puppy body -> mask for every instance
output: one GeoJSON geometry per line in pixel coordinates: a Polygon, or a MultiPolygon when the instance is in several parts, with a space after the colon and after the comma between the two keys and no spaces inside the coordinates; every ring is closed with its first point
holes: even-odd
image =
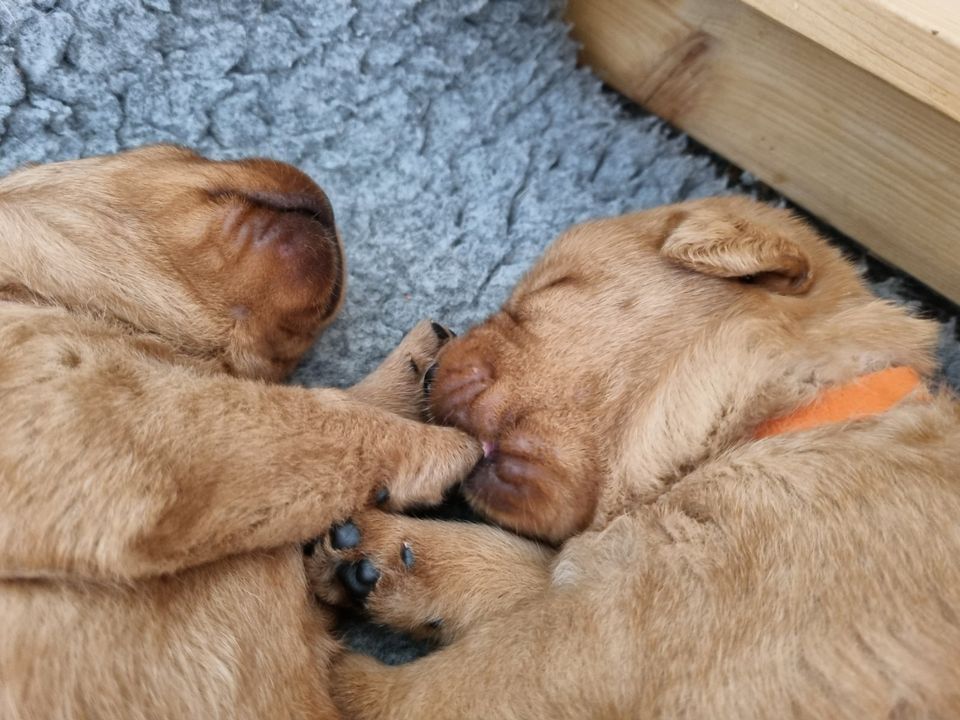
{"type": "Polygon", "coordinates": [[[299,546],[387,487],[393,505],[434,500],[478,459],[478,446],[458,431],[415,423],[416,405],[408,403],[441,341],[426,322],[417,327],[378,371],[353,391],[313,390],[271,384],[289,372],[342,302],[344,267],[331,211],[322,190],[291,166],[259,160],[214,164],[180,148],[156,147],[117,156],[22,170],[0,182],[0,527],[0,713],[5,718],[336,717],[327,686],[327,669],[335,644],[306,584],[299,546]],[[371,406],[376,403],[407,411],[405,418],[371,406]]]}
{"type": "Polygon", "coordinates": [[[4,681],[2,715],[6,718],[154,718],[158,717],[291,718],[339,718],[329,699],[328,666],[336,647],[322,613],[312,602],[304,583],[300,549],[292,545],[282,549],[241,555],[166,577],[119,585],[40,580],[5,582],[0,598],[0,610],[7,628],[0,643],[4,681]]]}
{"type": "MultiPolygon", "coordinates": [[[[756,426],[812,401],[822,390],[879,369],[904,365],[929,373],[936,328],[872,297],[839,254],[786,213],[732,198],[691,203],[579,226],[562,237],[520,284],[502,312],[444,349],[432,387],[433,413],[483,438],[489,457],[465,487],[476,508],[508,527],[561,544],[557,553],[542,552],[520,537],[495,541],[513,549],[494,558],[488,530],[446,532],[442,524],[399,520],[371,512],[356,519],[371,542],[354,551],[376,560],[382,579],[365,599],[373,614],[401,627],[423,628],[422,605],[443,622],[449,647],[409,665],[389,669],[361,656],[348,656],[335,670],[334,688],[345,708],[361,717],[639,718],[644,717],[956,717],[960,708],[960,412],[949,395],[918,392],[883,414],[756,440],[756,426]],[[514,580],[512,593],[478,590],[476,579],[497,574],[514,580]],[[401,542],[426,556],[408,569],[386,549],[401,542]]],[[[344,562],[350,554],[327,550],[326,565],[344,562]]]]}

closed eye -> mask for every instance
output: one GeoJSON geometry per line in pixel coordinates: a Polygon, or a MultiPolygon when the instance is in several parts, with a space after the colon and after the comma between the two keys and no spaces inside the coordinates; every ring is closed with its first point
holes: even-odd
{"type": "Polygon", "coordinates": [[[520,326],[532,318],[540,315],[538,308],[540,307],[539,296],[546,291],[558,289],[582,289],[588,284],[580,277],[570,274],[566,274],[549,281],[535,289],[525,293],[521,300],[511,299],[502,309],[500,315],[506,318],[516,326],[520,326]]]}
{"type": "Polygon", "coordinates": [[[206,192],[207,196],[216,202],[227,200],[237,199],[254,206],[280,212],[288,212],[302,215],[308,219],[318,222],[330,228],[334,228],[335,222],[332,208],[326,198],[317,194],[305,193],[283,193],[263,191],[257,191],[245,192],[219,189],[206,192]]]}
{"type": "Polygon", "coordinates": [[[539,287],[535,292],[539,292],[560,287],[577,287],[582,284],[582,280],[572,275],[568,274],[555,279],[539,287]]]}

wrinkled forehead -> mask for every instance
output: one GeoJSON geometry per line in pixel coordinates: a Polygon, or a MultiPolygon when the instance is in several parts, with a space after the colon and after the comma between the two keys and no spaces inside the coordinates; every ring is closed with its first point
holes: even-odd
{"type": "Polygon", "coordinates": [[[558,315],[574,321],[578,318],[569,312],[572,304],[581,305],[584,311],[607,314],[647,309],[654,310],[674,295],[692,292],[700,296],[711,287],[720,291],[720,283],[698,281],[689,273],[672,266],[659,257],[658,250],[661,239],[655,229],[641,214],[622,217],[591,221],[571,228],[554,241],[541,258],[516,287],[507,304],[507,309],[519,311],[536,309],[544,313],[554,309],[558,315]]]}

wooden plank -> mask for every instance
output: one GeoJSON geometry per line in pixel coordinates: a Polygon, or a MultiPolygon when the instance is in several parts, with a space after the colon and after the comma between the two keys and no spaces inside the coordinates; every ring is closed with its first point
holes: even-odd
{"type": "Polygon", "coordinates": [[[887,260],[909,272],[954,301],[960,302],[960,123],[737,0],[570,0],[567,13],[575,35],[583,45],[582,59],[595,68],[608,83],[746,169],[887,260]]]}
{"type": "Polygon", "coordinates": [[[960,3],[955,0],[742,0],[747,4],[918,99],[960,122],[960,3]]]}

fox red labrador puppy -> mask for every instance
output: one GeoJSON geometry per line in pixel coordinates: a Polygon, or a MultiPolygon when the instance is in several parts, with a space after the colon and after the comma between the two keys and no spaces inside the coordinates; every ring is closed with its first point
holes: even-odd
{"type": "Polygon", "coordinates": [[[464,475],[480,458],[480,446],[461,431],[416,423],[421,373],[448,334],[426,322],[418,326],[375,374],[348,392],[278,385],[343,303],[345,262],[329,202],[317,184],[291,166],[267,160],[213,162],[169,145],[99,158],[27,168],[0,180],[0,616],[0,716],[7,718],[334,718],[326,674],[335,644],[307,586],[299,545],[376,496],[395,506],[439,500],[444,488],[464,475]]]}
{"type": "Polygon", "coordinates": [[[331,601],[362,603],[377,620],[415,631],[437,630],[450,645],[411,664],[389,668],[361,655],[347,655],[334,671],[333,690],[351,718],[473,718],[960,718],[960,403],[928,384],[937,327],[871,295],[846,259],[790,213],[732,197],[693,202],[579,225],[556,241],[496,315],[443,349],[429,383],[433,415],[482,439],[486,458],[464,485],[474,507],[504,527],[550,543],[541,545],[491,527],[409,519],[371,511],[356,516],[349,542],[327,537],[310,563],[316,587],[331,601]]]}

